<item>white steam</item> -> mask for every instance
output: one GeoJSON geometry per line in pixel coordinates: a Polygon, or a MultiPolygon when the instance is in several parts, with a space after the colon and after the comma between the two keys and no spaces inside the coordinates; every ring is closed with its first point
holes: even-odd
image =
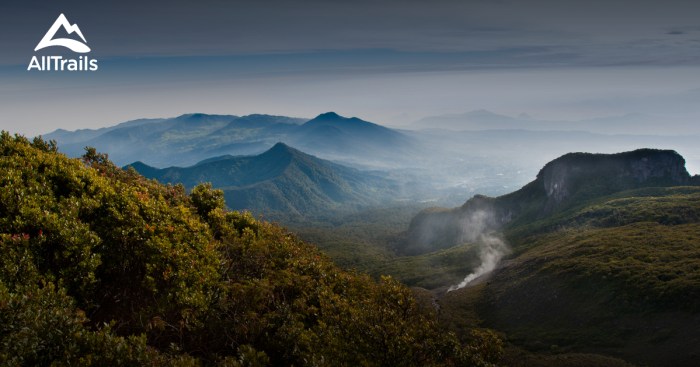
{"type": "Polygon", "coordinates": [[[494,270],[502,258],[508,251],[508,246],[500,238],[490,235],[482,235],[479,241],[480,250],[479,251],[480,265],[471,273],[464,278],[463,281],[456,285],[452,285],[448,290],[449,292],[463,288],[477,278],[494,270]]]}
{"type": "Polygon", "coordinates": [[[496,221],[492,212],[484,210],[478,210],[471,213],[468,217],[464,218],[461,224],[462,235],[462,239],[471,242],[476,242],[479,247],[479,256],[480,264],[458,284],[452,286],[447,290],[449,292],[463,288],[479,277],[494,270],[502,258],[509,250],[508,245],[492,231],[496,221]]]}

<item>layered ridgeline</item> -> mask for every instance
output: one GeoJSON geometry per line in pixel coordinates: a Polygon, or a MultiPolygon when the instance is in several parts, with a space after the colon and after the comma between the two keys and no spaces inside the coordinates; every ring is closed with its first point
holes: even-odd
{"type": "Polygon", "coordinates": [[[431,311],[418,306],[410,290],[387,277],[375,283],[369,277],[341,271],[317,251],[280,227],[256,220],[251,216],[223,210],[223,193],[203,185],[195,187],[189,195],[179,186],[165,186],[114,166],[106,157],[90,149],[81,161],[57,153],[56,145],[37,139],[30,141],[3,133],[0,137],[0,359],[4,365],[188,366],[207,365],[237,366],[330,365],[402,366],[415,365],[485,365],[499,356],[499,341],[491,332],[474,332],[465,346],[453,335],[439,328],[431,311]]]}
{"type": "MultiPolygon", "coordinates": [[[[589,151],[610,152],[635,149],[640,146],[673,148],[691,157],[700,157],[696,136],[685,134],[678,136],[606,135],[584,128],[589,124],[567,124],[553,123],[542,125],[528,119],[500,125],[504,118],[483,111],[468,115],[476,124],[457,123],[450,128],[462,131],[449,131],[439,124],[419,125],[426,130],[414,131],[392,129],[354,117],[344,117],[332,112],[321,114],[310,120],[279,116],[261,115],[235,116],[229,115],[187,114],[173,118],[136,120],[101,129],[72,131],[57,130],[44,137],[57,140],[61,151],[73,157],[81,156],[86,146],[94,147],[120,166],[139,161],[151,166],[161,168],[173,166],[187,167],[212,157],[227,155],[254,155],[263,153],[275,144],[281,142],[312,155],[363,170],[381,170],[407,184],[406,192],[419,200],[437,200],[441,205],[454,206],[466,196],[478,193],[496,195],[514,190],[526,183],[550,159],[572,151],[589,151]]],[[[694,160],[689,163],[697,167],[700,163],[694,160]]],[[[603,125],[620,127],[608,122],[603,125]]]]}
{"type": "Polygon", "coordinates": [[[587,356],[566,354],[568,359],[556,359],[561,352],[590,352],[615,356],[635,363],[663,366],[690,366],[697,363],[700,332],[700,191],[698,176],[691,177],[684,167],[684,159],[674,151],[645,150],[609,155],[576,153],[568,154],[549,163],[538,174],[537,179],[516,192],[496,198],[476,196],[459,208],[427,210],[414,218],[401,250],[407,253],[421,254],[447,247],[451,248],[416,257],[436,259],[441,254],[458,253],[466,246],[472,255],[465,262],[464,282],[453,278],[453,284],[464,287],[444,294],[439,300],[443,321],[458,329],[476,322],[506,333],[510,341],[531,351],[553,353],[550,357],[513,357],[523,364],[605,365],[603,361],[593,362],[587,356]]]}
{"type": "Polygon", "coordinates": [[[290,147],[283,143],[277,143],[269,150],[259,155],[251,156],[225,156],[207,159],[193,166],[183,168],[175,167],[157,169],[140,162],[129,165],[146,177],[156,179],[163,183],[181,183],[188,189],[205,182],[209,182],[215,187],[223,190],[227,206],[235,210],[249,210],[256,214],[262,214],[269,218],[277,219],[281,218],[288,222],[296,218],[328,217],[332,213],[340,211],[350,211],[381,204],[397,193],[396,184],[375,174],[364,172],[312,156],[290,147]]]}
{"type": "Polygon", "coordinates": [[[356,118],[348,118],[329,112],[310,120],[280,116],[260,115],[237,116],[225,115],[189,114],[167,119],[144,119],[127,122],[112,127],[93,130],[80,130],[73,132],[58,130],[46,135],[45,139],[55,139],[63,151],[70,156],[78,157],[83,154],[85,146],[95,147],[98,151],[107,152],[115,163],[122,165],[141,160],[152,166],[163,167],[175,165],[186,166],[214,156],[259,154],[278,142],[283,142],[312,154],[349,163],[376,164],[382,165],[389,161],[395,162],[407,160],[407,154],[416,153],[412,139],[400,132],[356,118]]]}

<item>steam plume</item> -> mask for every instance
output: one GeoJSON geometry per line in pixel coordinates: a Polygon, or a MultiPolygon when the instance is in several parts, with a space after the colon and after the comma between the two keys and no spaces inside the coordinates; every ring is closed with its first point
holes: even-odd
{"type": "Polygon", "coordinates": [[[463,288],[477,278],[494,270],[499,262],[508,250],[508,245],[499,238],[492,235],[484,234],[480,236],[479,243],[480,248],[479,255],[481,263],[474,271],[465,277],[463,281],[456,285],[451,286],[448,290],[449,292],[463,288]]]}
{"type": "Polygon", "coordinates": [[[473,272],[467,275],[462,282],[449,288],[448,292],[463,288],[477,278],[494,270],[499,262],[509,249],[507,244],[492,231],[496,227],[494,215],[490,210],[477,210],[463,220],[461,224],[462,240],[477,243],[479,247],[479,253],[480,265],[473,270],[473,272]]]}

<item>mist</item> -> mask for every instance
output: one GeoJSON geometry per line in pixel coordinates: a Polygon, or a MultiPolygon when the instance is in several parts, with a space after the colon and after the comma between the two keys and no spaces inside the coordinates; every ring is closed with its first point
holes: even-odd
{"type": "Polygon", "coordinates": [[[507,254],[509,250],[509,246],[500,238],[493,234],[481,234],[478,241],[480,265],[474,269],[472,273],[468,274],[459,284],[450,286],[448,292],[460,289],[465,287],[478,278],[493,271],[496,268],[503,256],[507,254]]]}
{"type": "MultiPolygon", "coordinates": [[[[463,288],[479,277],[488,273],[494,270],[500,261],[509,251],[509,247],[504,240],[500,238],[496,229],[500,221],[492,210],[486,209],[478,209],[473,211],[469,211],[467,215],[461,218],[460,229],[461,233],[459,239],[460,242],[474,242],[478,247],[479,265],[458,284],[450,287],[448,292],[463,288]]],[[[478,202],[472,201],[472,205],[477,206],[478,202]]]]}
{"type": "Polygon", "coordinates": [[[433,210],[425,211],[414,218],[410,225],[406,245],[402,250],[407,254],[422,254],[463,245],[469,246],[468,255],[457,261],[449,261],[455,266],[454,270],[467,273],[461,282],[449,287],[448,292],[462,288],[481,276],[493,271],[504,256],[509,253],[510,248],[499,232],[503,224],[510,219],[509,214],[505,213],[494,208],[492,199],[484,196],[475,196],[461,207],[450,210],[433,210]]]}

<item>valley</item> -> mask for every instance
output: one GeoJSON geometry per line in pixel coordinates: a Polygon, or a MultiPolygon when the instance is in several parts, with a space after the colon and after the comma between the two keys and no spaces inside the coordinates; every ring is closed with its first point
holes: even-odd
{"type": "Polygon", "coordinates": [[[2,3],[0,69],[0,367],[700,367],[700,1],[519,1],[279,0],[257,1],[25,1],[2,3]]]}
{"type": "MultiPolygon", "coordinates": [[[[441,324],[466,340],[475,327],[496,330],[507,343],[502,362],[513,365],[529,360],[525,365],[559,365],[565,361],[582,365],[692,365],[696,356],[700,268],[700,178],[688,174],[685,158],[673,150],[639,149],[613,154],[567,153],[541,164],[533,181],[526,182],[533,166],[549,155],[577,144],[606,149],[644,138],[576,132],[528,131],[464,131],[460,132],[391,130],[362,120],[327,113],[310,120],[254,115],[244,117],[189,115],[170,120],[127,123],[106,131],[48,134],[70,142],[66,151],[83,144],[98,143],[108,147],[133,144],[133,137],[156,136],[161,148],[148,154],[117,149],[114,154],[125,169],[187,192],[205,181],[222,190],[227,207],[282,224],[319,249],[343,269],[368,274],[378,280],[387,274],[411,288],[418,301],[434,309],[441,324]],[[526,157],[516,152],[552,141],[557,142],[526,157]],[[133,129],[149,129],[153,123],[155,133],[135,134],[133,129]],[[519,139],[521,145],[509,145],[512,139],[519,139]],[[138,155],[146,159],[124,162],[138,155]],[[178,164],[157,168],[169,162],[178,164]]],[[[684,137],[648,137],[651,146],[670,141],[685,147],[684,137]]]]}

